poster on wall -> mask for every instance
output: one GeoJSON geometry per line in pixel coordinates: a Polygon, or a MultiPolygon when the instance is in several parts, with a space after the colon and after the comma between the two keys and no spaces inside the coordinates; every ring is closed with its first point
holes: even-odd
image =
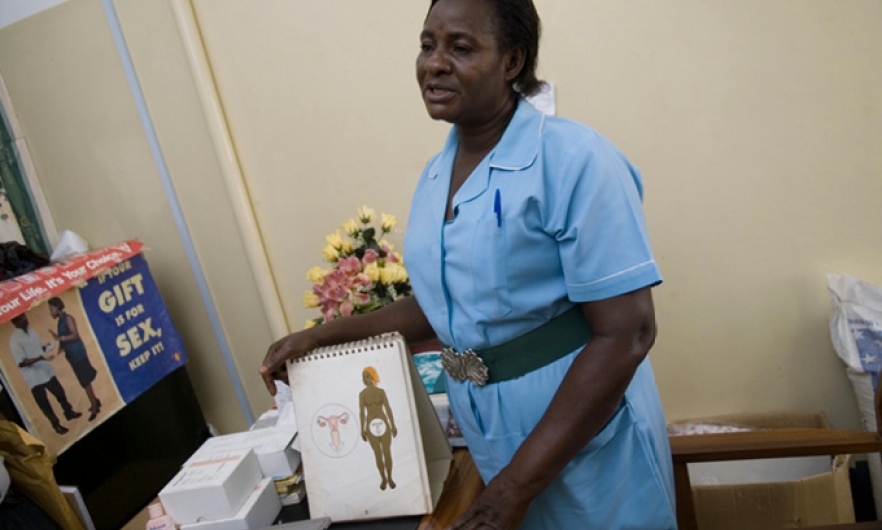
{"type": "Polygon", "coordinates": [[[183,365],[186,359],[182,344],[142,255],[143,244],[137,241],[127,241],[0,283],[0,375],[29,431],[42,440],[51,451],[59,454],[132,401],[165,376],[183,365]]]}

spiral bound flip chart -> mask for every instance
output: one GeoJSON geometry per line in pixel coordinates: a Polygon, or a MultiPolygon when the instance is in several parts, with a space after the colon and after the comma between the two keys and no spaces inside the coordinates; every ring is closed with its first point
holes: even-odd
{"type": "Polygon", "coordinates": [[[287,367],[301,446],[307,497],[311,517],[330,517],[332,521],[364,520],[431,513],[440,495],[451,461],[451,449],[403,338],[397,333],[388,333],[360,341],[315,349],[305,356],[289,362],[287,367]]]}

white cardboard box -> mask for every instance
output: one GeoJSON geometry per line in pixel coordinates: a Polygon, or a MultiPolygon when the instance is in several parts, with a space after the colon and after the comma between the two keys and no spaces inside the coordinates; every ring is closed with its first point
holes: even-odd
{"type": "Polygon", "coordinates": [[[281,510],[281,503],[275,489],[273,480],[265,477],[253,490],[245,503],[234,516],[223,520],[207,521],[181,525],[180,530],[248,530],[267,527],[271,525],[281,510]]]}
{"type": "Polygon", "coordinates": [[[296,426],[282,426],[280,427],[271,427],[241,432],[209,438],[203,444],[184,465],[196,460],[210,458],[212,454],[222,453],[245,448],[251,448],[257,457],[262,476],[279,479],[291,476],[297,471],[301,460],[300,453],[292,447],[292,442],[296,435],[296,426]]]}
{"type": "Polygon", "coordinates": [[[159,493],[159,497],[168,515],[179,524],[195,523],[200,520],[213,520],[229,518],[235,515],[251,494],[253,487],[263,479],[256,455],[251,448],[240,448],[223,452],[214,453],[204,458],[192,459],[185,463],[181,470],[159,493]]]}

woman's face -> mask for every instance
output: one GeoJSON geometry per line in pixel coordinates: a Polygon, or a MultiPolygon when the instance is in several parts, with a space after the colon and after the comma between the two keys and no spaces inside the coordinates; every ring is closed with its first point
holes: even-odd
{"type": "Polygon", "coordinates": [[[475,0],[440,0],[430,11],[420,37],[421,45],[416,65],[417,77],[427,110],[432,118],[466,126],[483,124],[505,106],[512,95],[511,82],[518,73],[511,53],[500,53],[493,27],[495,12],[488,2],[475,0]]]}
{"type": "Polygon", "coordinates": [[[57,307],[53,305],[49,305],[49,311],[52,318],[58,318],[61,312],[61,310],[57,307]]]}

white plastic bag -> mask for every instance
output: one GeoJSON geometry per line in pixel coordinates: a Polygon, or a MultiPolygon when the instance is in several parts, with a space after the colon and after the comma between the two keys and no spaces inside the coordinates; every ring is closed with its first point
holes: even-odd
{"type": "Polygon", "coordinates": [[[873,381],[874,388],[878,381],[878,375],[882,366],[882,288],[859,279],[844,275],[827,274],[827,281],[833,304],[830,323],[833,344],[838,354],[849,367],[860,372],[875,374],[873,381]]]}
{"type": "MultiPolygon", "coordinates": [[[[882,363],[882,288],[862,280],[845,275],[827,274],[827,283],[832,303],[830,322],[831,339],[835,350],[847,366],[846,370],[855,392],[864,430],[877,431],[877,422],[874,399],[882,363]]],[[[882,460],[878,453],[867,455],[874,494],[874,502],[877,513],[882,513],[882,460]]]]}
{"type": "Polygon", "coordinates": [[[50,262],[55,263],[64,261],[78,255],[88,252],[89,248],[87,241],[77,234],[71,231],[65,230],[60,234],[58,243],[50,256],[50,262]]]}

